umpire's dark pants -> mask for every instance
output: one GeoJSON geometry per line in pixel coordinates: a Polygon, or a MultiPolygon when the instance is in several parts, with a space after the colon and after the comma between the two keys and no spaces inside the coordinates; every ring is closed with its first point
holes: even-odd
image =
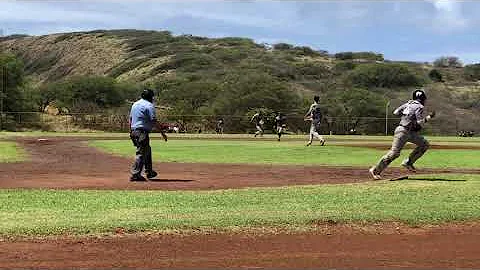
{"type": "Polygon", "coordinates": [[[136,153],[135,162],[132,167],[131,171],[132,175],[140,175],[142,171],[143,167],[145,167],[145,173],[152,172],[152,160],[151,149],[150,145],[149,132],[145,130],[139,129],[135,129],[130,132],[130,137],[134,146],[136,147],[136,153]]]}

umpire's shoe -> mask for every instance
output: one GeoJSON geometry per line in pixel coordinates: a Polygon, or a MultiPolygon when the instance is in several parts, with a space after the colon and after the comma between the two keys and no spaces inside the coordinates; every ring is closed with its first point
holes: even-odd
{"type": "Polygon", "coordinates": [[[146,175],[148,179],[152,179],[156,177],[158,175],[157,172],[156,172],[152,170],[152,171],[146,173],[146,175]]]}
{"type": "Polygon", "coordinates": [[[143,176],[139,174],[134,174],[136,175],[132,175],[130,178],[130,181],[135,182],[140,182],[147,181],[147,179],[143,177],[143,176]]]}

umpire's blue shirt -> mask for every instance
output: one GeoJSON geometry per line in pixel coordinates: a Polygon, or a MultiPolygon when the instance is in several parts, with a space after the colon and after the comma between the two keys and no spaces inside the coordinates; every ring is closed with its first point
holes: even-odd
{"type": "Polygon", "coordinates": [[[138,129],[143,129],[147,131],[152,131],[153,124],[156,120],[156,116],[155,109],[154,105],[150,102],[144,99],[140,99],[132,105],[130,113],[131,130],[138,129]]]}

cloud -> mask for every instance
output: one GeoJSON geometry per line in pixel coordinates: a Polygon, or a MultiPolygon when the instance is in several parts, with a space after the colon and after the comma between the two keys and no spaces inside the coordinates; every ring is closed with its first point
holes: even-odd
{"type": "Polygon", "coordinates": [[[433,18],[433,26],[438,30],[448,31],[453,30],[463,29],[469,26],[469,20],[463,16],[462,11],[462,1],[448,0],[425,0],[432,4],[435,9],[436,13],[433,18]]]}

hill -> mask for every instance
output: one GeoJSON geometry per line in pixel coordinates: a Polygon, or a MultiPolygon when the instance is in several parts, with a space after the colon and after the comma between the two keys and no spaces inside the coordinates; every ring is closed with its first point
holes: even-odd
{"type": "MultiPolygon", "coordinates": [[[[398,62],[385,60],[381,54],[369,52],[345,52],[332,55],[327,52],[283,43],[271,45],[255,43],[252,39],[234,37],[213,39],[188,35],[174,36],[169,31],[100,30],[90,32],[81,32],[40,36],[16,36],[0,38],[0,50],[14,54],[23,61],[25,74],[29,79],[32,88],[43,97],[41,109],[52,102],[64,107],[67,112],[96,112],[105,108],[125,113],[129,105],[118,100],[83,94],[92,84],[84,81],[93,80],[93,85],[114,86],[119,88],[111,93],[128,100],[136,99],[139,88],[146,85],[158,90],[160,107],[166,108],[163,113],[184,124],[207,125],[202,122],[210,122],[219,117],[229,117],[227,123],[233,131],[243,131],[249,128],[248,118],[256,111],[262,110],[271,115],[275,111],[281,111],[290,115],[292,130],[305,128],[301,118],[314,94],[319,94],[328,119],[325,126],[326,132],[342,133],[353,128],[362,133],[383,133],[385,107],[390,100],[390,110],[408,98],[412,89],[424,85],[429,95],[428,108],[438,110],[438,121],[428,130],[433,133],[452,134],[461,129],[476,130],[479,134],[480,112],[480,86],[473,80],[466,80],[464,68],[435,68],[427,63],[398,62]],[[442,78],[432,77],[432,70],[436,70],[442,78]],[[104,77],[114,81],[98,81],[99,77],[104,77]],[[82,85],[82,90],[75,89],[75,85],[82,85]],[[212,120],[198,115],[210,115],[212,120]]],[[[396,125],[392,120],[391,129],[396,125]]]]}

